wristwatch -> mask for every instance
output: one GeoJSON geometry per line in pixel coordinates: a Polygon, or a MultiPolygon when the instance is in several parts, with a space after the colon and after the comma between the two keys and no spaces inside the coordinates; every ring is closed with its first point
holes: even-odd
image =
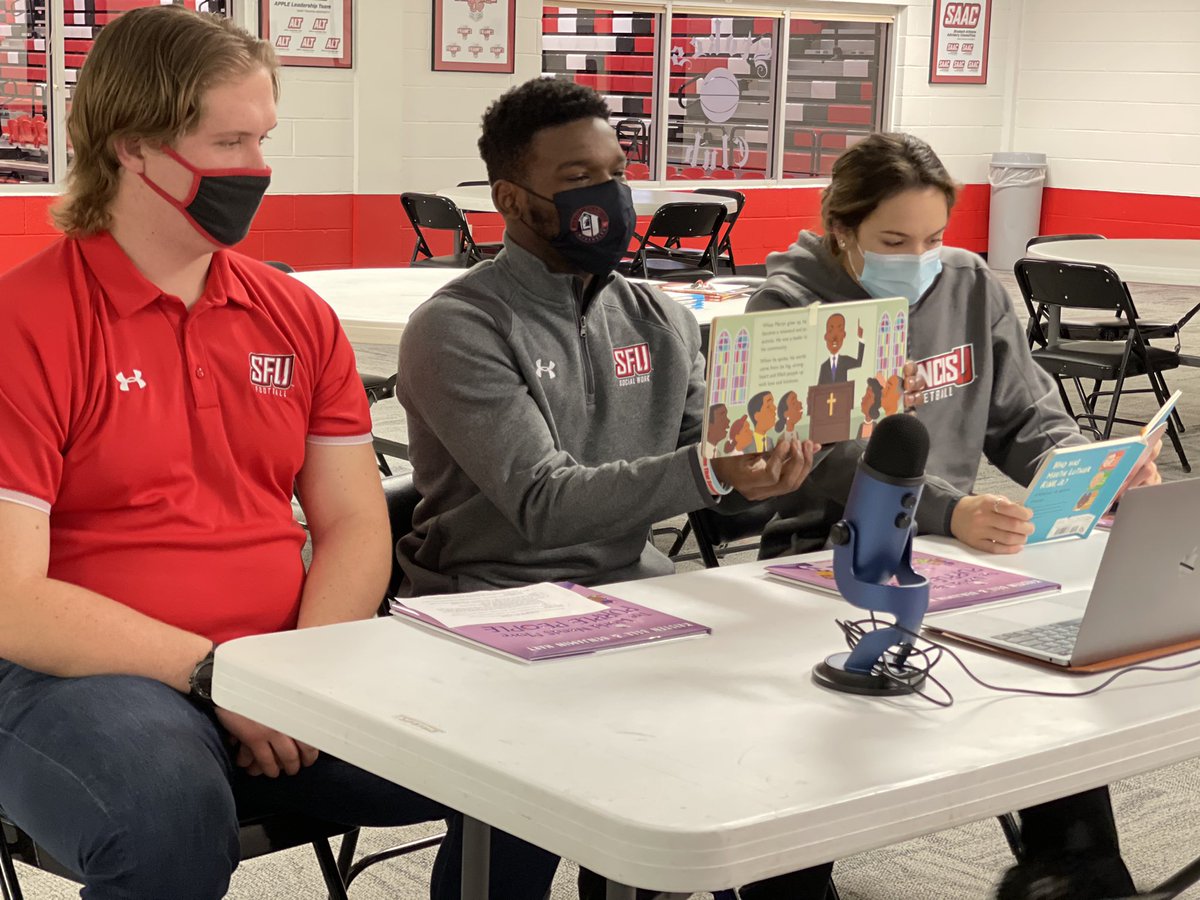
{"type": "Polygon", "coordinates": [[[193,669],[189,678],[189,698],[207,707],[213,707],[212,692],[213,670],[216,646],[215,642],[207,655],[197,663],[193,669]]]}

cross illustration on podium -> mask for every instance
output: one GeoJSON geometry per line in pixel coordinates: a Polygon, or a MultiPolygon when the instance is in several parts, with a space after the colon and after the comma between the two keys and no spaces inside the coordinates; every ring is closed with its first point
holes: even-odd
{"type": "Polygon", "coordinates": [[[837,400],[833,393],[830,391],[826,401],[830,417],[832,417],[837,400]]]}

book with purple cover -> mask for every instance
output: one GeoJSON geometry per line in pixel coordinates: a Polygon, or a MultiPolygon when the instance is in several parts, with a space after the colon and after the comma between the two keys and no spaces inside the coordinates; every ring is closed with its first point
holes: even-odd
{"type": "Polygon", "coordinates": [[[466,640],[524,662],[558,658],[712,633],[709,627],[624,600],[594,589],[565,582],[501,590],[390,600],[392,614],[466,640]]]}
{"type": "MultiPolygon", "coordinates": [[[[930,580],[930,598],[928,612],[934,613],[976,604],[1062,589],[1061,585],[1026,575],[933,555],[913,553],[912,560],[914,570],[930,580]]],[[[833,561],[831,557],[817,562],[767,566],[767,570],[771,575],[835,594],[839,594],[833,570],[833,561]]]]}

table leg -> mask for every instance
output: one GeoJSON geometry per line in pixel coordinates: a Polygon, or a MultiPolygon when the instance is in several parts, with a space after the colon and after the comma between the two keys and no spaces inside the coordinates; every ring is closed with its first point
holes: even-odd
{"type": "Polygon", "coordinates": [[[1047,347],[1055,347],[1060,341],[1061,315],[1061,308],[1057,306],[1050,306],[1047,312],[1048,318],[1046,332],[1047,330],[1047,347]]]}
{"type": "Polygon", "coordinates": [[[487,824],[469,817],[464,817],[461,896],[462,900],[487,900],[489,888],[490,848],[490,828],[487,824]]]}
{"type": "Polygon", "coordinates": [[[632,887],[615,882],[611,880],[606,880],[606,900],[636,900],[636,889],[632,887]]]}

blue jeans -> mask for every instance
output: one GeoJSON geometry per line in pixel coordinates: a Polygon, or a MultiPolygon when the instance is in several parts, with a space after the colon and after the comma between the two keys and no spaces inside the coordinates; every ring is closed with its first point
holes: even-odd
{"type": "MultiPolygon", "coordinates": [[[[0,660],[0,809],[61,863],[80,875],[85,900],[214,900],[224,896],[238,861],[238,818],[261,813],[301,813],[349,826],[394,827],[449,817],[457,827],[459,817],[435,802],[325,754],[295,776],[251,777],[233,764],[226,736],[215,720],[173,689],[154,680],[129,676],[56,678],[0,660]]],[[[557,861],[553,855],[499,832],[493,832],[492,900],[540,900],[548,892],[557,861]]],[[[458,900],[460,844],[452,839],[440,848],[430,895],[437,900],[458,900]]]]}

